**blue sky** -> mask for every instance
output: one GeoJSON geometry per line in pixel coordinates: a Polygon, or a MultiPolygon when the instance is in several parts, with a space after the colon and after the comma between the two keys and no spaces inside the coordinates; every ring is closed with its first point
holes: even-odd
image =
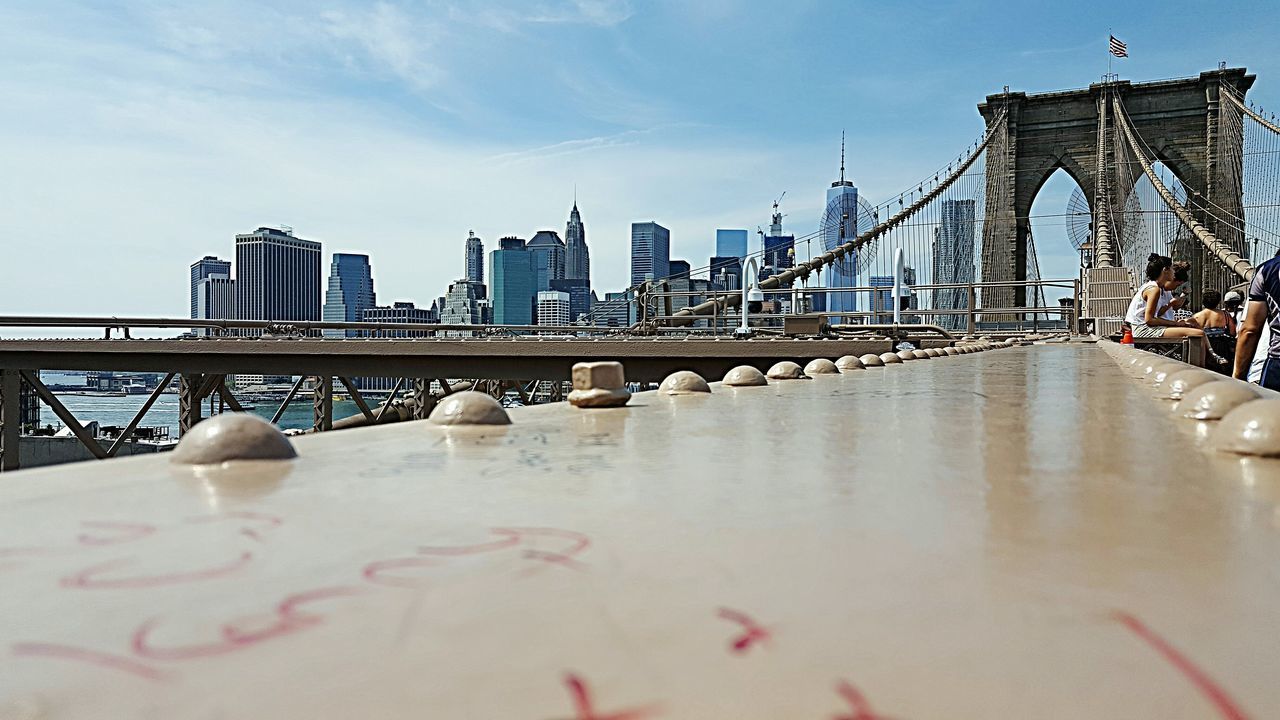
{"type": "MultiPolygon", "coordinates": [[[[1087,85],[1105,71],[1107,28],[1129,43],[1131,58],[1115,63],[1123,78],[1142,80],[1193,75],[1224,60],[1259,75],[1252,97],[1268,106],[1280,105],[1280,69],[1274,49],[1280,15],[1264,4],[1220,3],[1209,13],[1202,3],[1122,4],[790,2],[572,0],[327,2],[0,2],[0,313],[186,315],[186,266],[205,253],[231,257],[234,233],[285,223],[333,251],[370,253],[380,301],[411,299],[427,306],[462,271],[463,241],[471,229],[486,240],[564,226],[576,184],[592,256],[594,286],[602,292],[625,285],[631,221],[655,219],[672,230],[673,255],[701,264],[713,250],[715,228],[766,225],[770,202],[785,190],[789,229],[803,234],[817,227],[825,190],[838,171],[839,132],[848,131],[850,176],[873,203],[888,199],[961,151],[983,129],[974,105],[1003,87],[1040,92],[1087,85]]],[[[1034,226],[1045,275],[1073,275],[1074,258],[1056,217],[1034,226]]],[[[1034,213],[1061,213],[1073,185],[1059,174],[1041,192],[1034,213]]]]}

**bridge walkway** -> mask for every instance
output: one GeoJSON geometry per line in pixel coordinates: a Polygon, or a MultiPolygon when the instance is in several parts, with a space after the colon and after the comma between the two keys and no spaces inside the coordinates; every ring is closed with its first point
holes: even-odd
{"type": "Polygon", "coordinates": [[[1194,424],[1184,424],[1094,345],[1049,344],[931,360],[754,388],[714,387],[711,396],[636,395],[626,409],[583,411],[562,404],[518,409],[505,429],[445,428],[414,422],[299,438],[297,461],[190,470],[146,457],[17,472],[0,484],[0,703],[28,703],[56,717],[493,718],[590,718],[635,710],[634,718],[891,718],[1272,717],[1280,710],[1280,602],[1280,464],[1206,452],[1194,424]]]}

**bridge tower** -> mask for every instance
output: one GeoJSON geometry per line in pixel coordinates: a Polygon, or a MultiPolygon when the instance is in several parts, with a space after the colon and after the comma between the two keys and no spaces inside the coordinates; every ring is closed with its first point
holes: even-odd
{"type": "MultiPolygon", "coordinates": [[[[1114,133],[1114,119],[1099,112],[1102,102],[1113,93],[1118,95],[1136,130],[1148,145],[1150,154],[1162,162],[1183,182],[1199,221],[1247,258],[1247,242],[1239,230],[1211,215],[1242,217],[1242,134],[1223,130],[1241,125],[1241,110],[1219,98],[1221,86],[1229,85],[1243,97],[1256,79],[1242,68],[1222,68],[1190,78],[1140,83],[1121,81],[1096,83],[1084,89],[1034,94],[1006,91],[990,96],[977,108],[990,129],[1005,110],[1008,119],[987,150],[986,205],[981,257],[983,281],[1027,280],[1031,205],[1038,191],[1057,169],[1062,168],[1079,184],[1093,212],[1097,213],[1097,187],[1109,187],[1116,222],[1141,169],[1129,173],[1117,165],[1116,141],[1099,143],[1099,133],[1114,133]],[[1099,169],[1109,174],[1107,183],[1097,184],[1099,169]],[[1204,208],[1216,206],[1212,214],[1204,208]]],[[[1223,286],[1228,282],[1224,271],[1217,269],[1199,245],[1189,249],[1193,266],[1193,301],[1204,286],[1223,286]]],[[[1119,253],[1116,263],[1134,267],[1150,250],[1123,242],[1122,227],[1112,226],[1119,253]]],[[[992,291],[984,306],[1026,306],[1025,288],[992,291]]]]}

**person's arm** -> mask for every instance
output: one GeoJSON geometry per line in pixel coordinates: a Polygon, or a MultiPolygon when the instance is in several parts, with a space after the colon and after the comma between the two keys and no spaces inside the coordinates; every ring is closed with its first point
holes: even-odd
{"type": "Polygon", "coordinates": [[[1267,307],[1265,302],[1250,300],[1247,305],[1246,315],[1238,334],[1235,352],[1235,365],[1233,375],[1236,379],[1247,380],[1250,368],[1264,324],[1267,319],[1267,307]]]}
{"type": "Polygon", "coordinates": [[[1161,293],[1159,287],[1152,287],[1147,290],[1147,300],[1144,318],[1146,325],[1154,327],[1186,327],[1185,323],[1167,320],[1160,316],[1160,301],[1161,293]]]}

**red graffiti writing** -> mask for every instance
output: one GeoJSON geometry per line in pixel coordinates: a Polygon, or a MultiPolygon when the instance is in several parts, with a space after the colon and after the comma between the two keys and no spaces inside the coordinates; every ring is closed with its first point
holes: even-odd
{"type": "Polygon", "coordinates": [[[13,655],[21,657],[41,657],[68,660],[124,672],[152,681],[162,681],[168,678],[163,672],[129,658],[87,649],[58,644],[35,642],[16,643],[11,648],[13,655]]]}
{"type": "Polygon", "coordinates": [[[758,643],[762,643],[770,638],[769,632],[752,618],[744,613],[728,608],[722,607],[717,610],[717,615],[721,618],[741,625],[743,629],[742,634],[730,641],[731,651],[740,654],[746,653],[751,646],[758,643]]]}
{"type": "Polygon", "coordinates": [[[336,586],[310,590],[290,595],[277,604],[274,617],[266,626],[252,626],[252,620],[234,620],[221,626],[221,640],[182,646],[159,647],[150,639],[160,621],[158,617],[145,622],[135,630],[131,642],[133,652],[140,657],[155,660],[184,660],[222,655],[251,647],[265,641],[293,634],[322,624],[325,619],[321,615],[300,612],[300,608],[304,605],[334,598],[354,595],[363,591],[358,587],[336,586]]]}
{"type": "Polygon", "coordinates": [[[150,524],[96,521],[82,521],[81,525],[87,528],[102,531],[107,531],[109,534],[97,534],[81,533],[77,538],[77,542],[83,545],[97,546],[118,544],[135,540],[148,536],[156,532],[157,528],[150,524]]]}
{"type": "Polygon", "coordinates": [[[855,686],[844,680],[837,682],[836,692],[849,704],[853,711],[853,715],[841,715],[835,716],[835,720],[891,720],[888,717],[876,714],[872,709],[869,702],[855,686]]]}
{"type": "Polygon", "coordinates": [[[246,551],[240,554],[238,558],[224,565],[192,571],[162,574],[103,578],[99,576],[109,571],[134,562],[130,559],[118,559],[95,565],[73,575],[62,578],[60,584],[64,587],[83,589],[130,589],[156,587],[211,579],[230,575],[247,565],[252,559],[252,554],[246,551]]]}
{"type": "Polygon", "coordinates": [[[572,699],[575,711],[575,720],[632,720],[658,714],[658,708],[654,705],[612,713],[601,713],[595,710],[588,687],[581,678],[573,674],[566,674],[564,680],[572,699]]]}
{"type": "Polygon", "coordinates": [[[1248,716],[1227,692],[1191,661],[1134,615],[1123,612],[1115,612],[1112,616],[1155,650],[1180,672],[1215,706],[1222,717],[1231,720],[1247,720],[1248,716]]]}

